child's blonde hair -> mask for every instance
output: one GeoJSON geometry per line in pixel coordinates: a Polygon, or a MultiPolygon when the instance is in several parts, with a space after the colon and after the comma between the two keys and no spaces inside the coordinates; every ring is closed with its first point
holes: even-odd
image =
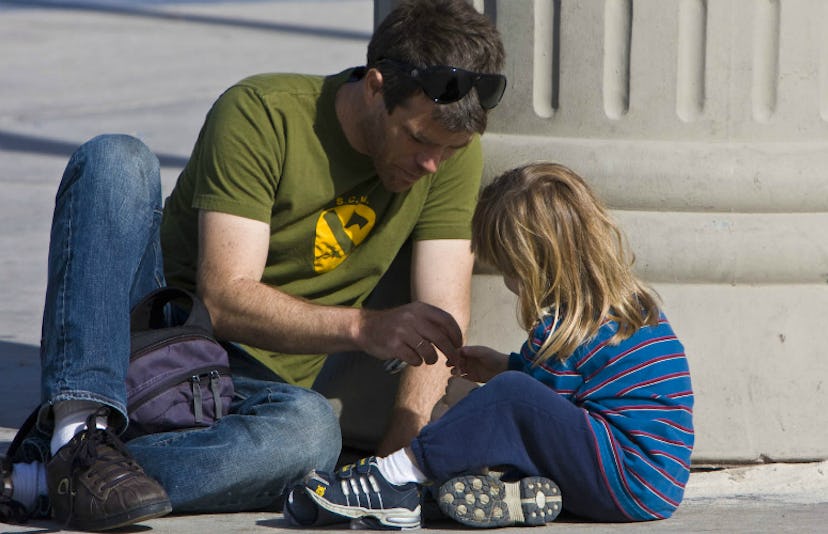
{"type": "Polygon", "coordinates": [[[578,175],[563,165],[541,162],[524,166],[505,172],[482,190],[472,223],[472,249],[480,260],[493,266],[517,286],[519,322],[529,331],[544,314],[552,314],[555,327],[539,352],[537,363],[554,356],[563,361],[580,345],[596,334],[599,327],[607,318],[618,322],[619,329],[610,343],[616,343],[628,337],[642,326],[658,324],[659,304],[656,294],[642,283],[632,272],[633,256],[626,247],[623,236],[601,202],[578,175]]]}

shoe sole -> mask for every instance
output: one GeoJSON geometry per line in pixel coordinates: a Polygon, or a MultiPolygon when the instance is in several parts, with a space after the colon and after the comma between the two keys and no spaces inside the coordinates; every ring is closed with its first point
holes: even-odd
{"type": "Polygon", "coordinates": [[[322,508],[333,513],[354,520],[362,520],[367,525],[374,529],[404,530],[421,528],[421,509],[419,505],[413,511],[406,508],[375,509],[353,506],[338,505],[328,501],[306,488],[307,494],[322,508]]]}
{"type": "Polygon", "coordinates": [[[481,528],[488,528],[518,525],[543,525],[554,520],[560,514],[562,502],[560,490],[553,481],[542,477],[528,477],[515,482],[504,482],[497,478],[486,475],[468,475],[450,479],[439,488],[438,505],[445,515],[464,525],[481,528]]]}
{"type": "Polygon", "coordinates": [[[89,531],[105,531],[120,528],[151,519],[157,518],[168,514],[173,510],[169,501],[161,501],[163,502],[153,503],[115,515],[93,521],[70,521],[69,526],[75,529],[89,531]]]}

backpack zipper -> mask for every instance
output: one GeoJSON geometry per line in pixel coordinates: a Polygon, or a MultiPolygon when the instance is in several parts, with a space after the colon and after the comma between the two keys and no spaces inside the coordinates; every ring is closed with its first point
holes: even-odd
{"type": "Polygon", "coordinates": [[[171,337],[165,337],[148,345],[142,347],[136,351],[132,352],[129,359],[130,363],[147,354],[163,346],[184,341],[198,339],[203,339],[218,344],[214,338],[205,334],[195,332],[184,332],[171,337]]]}
{"type": "MultiPolygon", "coordinates": [[[[128,412],[132,412],[138,409],[161,391],[163,391],[175,385],[188,381],[195,387],[195,383],[200,381],[200,376],[212,376],[211,381],[215,380],[216,384],[215,388],[210,385],[215,398],[220,398],[220,394],[216,395],[218,388],[218,381],[221,376],[230,376],[230,372],[229,368],[211,366],[192,371],[171,376],[144,392],[138,397],[132,400],[128,406],[128,412]],[[212,378],[213,373],[215,373],[215,379],[212,378]]],[[[217,408],[221,408],[221,399],[217,403],[217,408]]],[[[201,407],[201,403],[199,400],[198,406],[199,412],[201,407]]],[[[218,418],[220,417],[221,411],[217,410],[218,418]]],[[[198,395],[201,395],[200,387],[198,387],[198,395]]],[[[195,397],[195,388],[193,391],[195,397]]]]}

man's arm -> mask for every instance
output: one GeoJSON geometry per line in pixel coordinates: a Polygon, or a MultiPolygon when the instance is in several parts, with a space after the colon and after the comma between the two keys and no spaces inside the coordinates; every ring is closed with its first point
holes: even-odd
{"type": "MultiPolygon", "coordinates": [[[[469,240],[426,240],[414,242],[412,261],[412,300],[428,303],[449,312],[455,319],[465,333],[470,317],[471,278],[474,261],[469,240]]],[[[442,364],[445,360],[443,355],[437,365],[423,366],[416,368],[408,367],[402,373],[389,428],[378,447],[377,454],[385,455],[409,444],[423,426],[428,423],[431,412],[435,404],[444,394],[451,369],[442,364]]]]}
{"type": "Polygon", "coordinates": [[[270,229],[266,223],[223,213],[202,210],[199,215],[199,249],[197,290],[210,311],[217,336],[279,352],[292,353],[327,353],[360,350],[382,359],[399,358],[413,365],[438,361],[432,343],[444,351],[453,351],[462,345],[462,331],[447,312],[421,302],[382,311],[363,310],[347,307],[317,305],[261,283],[268,252],[270,229]],[[430,343],[420,343],[424,339],[430,343]]]}

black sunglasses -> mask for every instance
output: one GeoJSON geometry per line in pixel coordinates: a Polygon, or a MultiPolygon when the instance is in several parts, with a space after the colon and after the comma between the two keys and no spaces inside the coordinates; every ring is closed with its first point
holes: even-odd
{"type": "Polygon", "coordinates": [[[378,63],[385,62],[393,65],[419,84],[426,95],[436,103],[443,104],[455,102],[462,98],[474,87],[477,91],[478,99],[482,108],[488,110],[498,105],[505,91],[507,80],[505,76],[500,74],[486,74],[469,71],[451,66],[437,65],[420,68],[398,60],[383,57],[378,63]]]}

